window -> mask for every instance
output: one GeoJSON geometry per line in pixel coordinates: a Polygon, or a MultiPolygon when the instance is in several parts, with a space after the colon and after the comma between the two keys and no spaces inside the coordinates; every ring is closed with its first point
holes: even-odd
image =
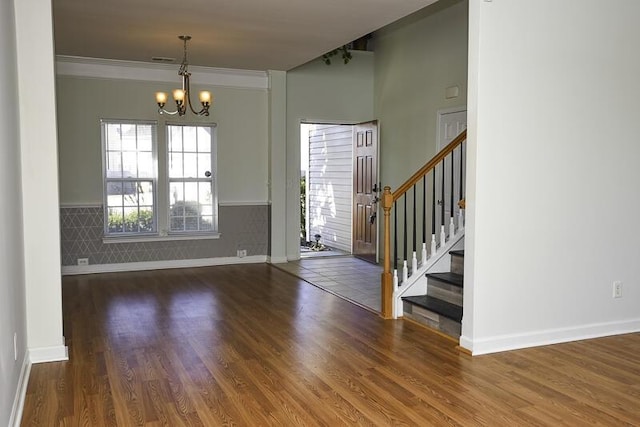
{"type": "Polygon", "coordinates": [[[105,214],[104,231],[107,239],[121,237],[156,239],[186,238],[185,235],[200,235],[192,238],[217,238],[218,216],[215,173],[216,163],[215,125],[187,125],[167,124],[165,133],[161,135],[158,143],[157,122],[140,121],[102,120],[104,198],[105,214]],[[158,187],[167,191],[158,197],[157,192],[158,187]]]}
{"type": "Polygon", "coordinates": [[[105,235],[110,236],[157,232],[155,191],[156,187],[156,122],[112,121],[103,120],[101,124],[103,147],[103,154],[105,213],[105,235]]]}
{"type": "Polygon", "coordinates": [[[169,232],[174,233],[197,232],[208,232],[217,231],[217,200],[214,183],[215,149],[214,126],[201,126],[167,125],[167,142],[169,205],[169,232]]]}

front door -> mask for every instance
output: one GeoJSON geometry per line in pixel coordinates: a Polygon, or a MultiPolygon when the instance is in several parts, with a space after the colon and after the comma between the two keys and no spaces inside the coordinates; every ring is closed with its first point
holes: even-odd
{"type": "Polygon", "coordinates": [[[377,231],[378,225],[377,210],[378,192],[377,175],[378,163],[377,158],[378,148],[377,133],[378,135],[377,121],[354,125],[353,166],[353,226],[352,230],[353,236],[353,255],[373,263],[377,263],[377,231]]]}

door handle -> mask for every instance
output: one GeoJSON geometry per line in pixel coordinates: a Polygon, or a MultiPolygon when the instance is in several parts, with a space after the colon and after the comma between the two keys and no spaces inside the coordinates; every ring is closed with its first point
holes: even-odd
{"type": "Polygon", "coordinates": [[[375,220],[376,220],[377,214],[374,212],[375,213],[371,214],[369,220],[370,224],[374,224],[375,220]]]}

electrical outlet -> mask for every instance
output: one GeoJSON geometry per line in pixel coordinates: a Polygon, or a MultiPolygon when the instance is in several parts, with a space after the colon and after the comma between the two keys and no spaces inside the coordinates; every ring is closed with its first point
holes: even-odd
{"type": "Polygon", "coordinates": [[[237,250],[237,257],[242,258],[247,256],[247,251],[243,249],[244,250],[239,250],[241,249],[237,250]]]}
{"type": "Polygon", "coordinates": [[[87,258],[78,258],[77,261],[77,265],[80,266],[88,266],[89,264],[89,259],[87,258]]]}
{"type": "Polygon", "coordinates": [[[623,283],[620,281],[614,281],[613,284],[613,298],[621,298],[622,296],[622,287],[623,283]]]}
{"type": "Polygon", "coordinates": [[[17,361],[18,357],[17,344],[17,334],[18,333],[14,332],[14,337],[13,344],[14,350],[14,361],[17,361]]]}

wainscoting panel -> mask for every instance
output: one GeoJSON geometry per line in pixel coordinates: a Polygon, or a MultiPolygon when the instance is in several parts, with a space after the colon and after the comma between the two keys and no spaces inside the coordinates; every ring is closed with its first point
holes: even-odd
{"type": "Polygon", "coordinates": [[[103,210],[102,206],[82,207],[61,207],[61,232],[62,266],[76,266],[79,258],[88,258],[90,265],[173,260],[180,260],[225,257],[235,257],[239,248],[247,251],[247,256],[268,255],[269,205],[244,205],[230,206],[219,206],[219,231],[221,235],[218,239],[186,240],[143,242],[103,243],[103,210]]]}

